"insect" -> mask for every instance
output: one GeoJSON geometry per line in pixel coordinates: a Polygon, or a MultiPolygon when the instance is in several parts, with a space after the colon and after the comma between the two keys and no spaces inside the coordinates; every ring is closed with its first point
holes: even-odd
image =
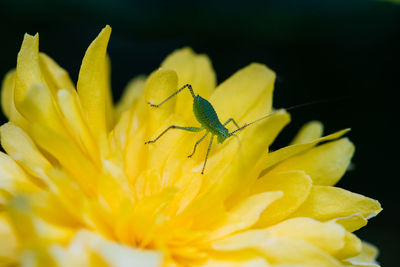
{"type": "Polygon", "coordinates": [[[176,129],[194,132],[199,132],[205,130],[206,132],[195,144],[192,153],[187,157],[191,158],[194,154],[198,145],[206,138],[209,133],[211,137],[206,154],[201,173],[204,174],[207,161],[212,145],[214,138],[217,138],[218,143],[222,143],[237,132],[273,114],[270,114],[250,123],[245,124],[240,127],[234,119],[230,118],[223,123],[221,123],[216,112],[210,102],[200,96],[195,94],[190,84],[186,84],[174,93],[158,104],[154,104],[150,102],[147,103],[153,107],[159,107],[182,91],[186,88],[189,90],[193,98],[193,111],[197,121],[202,125],[199,127],[188,127],[173,125],[170,126],[161,133],[155,139],[145,142],[145,144],[155,143],[160,138],[171,129],[176,129]],[[238,128],[231,132],[226,127],[226,125],[231,122],[238,128]]]}
{"type": "MultiPolygon", "coordinates": [[[[146,144],[155,143],[156,141],[171,129],[176,129],[194,132],[199,132],[205,130],[206,132],[195,144],[192,153],[187,157],[191,158],[194,154],[198,145],[206,138],[209,133],[211,137],[206,154],[201,173],[204,174],[205,169],[208,157],[213,141],[216,135],[218,143],[222,143],[231,136],[235,136],[235,133],[276,113],[275,111],[254,121],[249,123],[245,123],[241,128],[232,117],[223,123],[221,123],[216,112],[210,102],[200,96],[195,94],[190,84],[186,84],[174,93],[158,104],[154,104],[150,102],[147,103],[153,107],[159,107],[185,89],[188,88],[193,98],[193,111],[197,121],[202,125],[199,127],[188,127],[173,125],[170,126],[154,139],[144,143],[146,144]],[[238,128],[230,132],[226,127],[226,125],[231,122],[238,128]]],[[[333,100],[338,100],[346,97],[341,97],[336,99],[320,100],[310,102],[289,107],[284,109],[287,111],[314,104],[325,102],[330,102],[333,100]]]]}

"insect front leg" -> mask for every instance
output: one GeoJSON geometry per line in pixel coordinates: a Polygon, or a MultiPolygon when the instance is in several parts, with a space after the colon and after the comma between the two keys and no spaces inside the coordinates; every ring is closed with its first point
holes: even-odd
{"type": "Polygon", "coordinates": [[[238,129],[241,128],[239,126],[233,118],[230,118],[222,125],[226,126],[229,122],[233,122],[238,129]]]}
{"type": "Polygon", "coordinates": [[[155,139],[145,142],[145,144],[153,143],[155,142],[162,136],[171,129],[178,129],[193,132],[198,132],[204,129],[200,127],[185,127],[173,125],[171,125],[166,129],[158,136],[155,139]]]}
{"type": "Polygon", "coordinates": [[[195,143],[193,151],[188,157],[189,158],[191,158],[194,154],[198,145],[199,145],[199,143],[203,141],[208,134],[210,132],[207,132],[195,143]]]}

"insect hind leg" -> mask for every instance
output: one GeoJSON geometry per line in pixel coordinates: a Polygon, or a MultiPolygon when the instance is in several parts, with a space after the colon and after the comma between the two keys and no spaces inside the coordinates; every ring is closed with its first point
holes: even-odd
{"type": "Polygon", "coordinates": [[[155,139],[145,142],[145,144],[155,143],[157,140],[170,130],[173,129],[178,129],[193,132],[198,132],[204,129],[200,127],[185,127],[173,125],[171,125],[166,129],[158,136],[155,139]]]}
{"type": "Polygon", "coordinates": [[[190,84],[186,84],[183,86],[178,90],[164,100],[160,103],[158,104],[154,104],[150,102],[148,102],[149,105],[153,107],[158,107],[160,106],[175,96],[186,88],[189,90],[193,98],[195,97],[195,95],[191,85],[190,84]]]}

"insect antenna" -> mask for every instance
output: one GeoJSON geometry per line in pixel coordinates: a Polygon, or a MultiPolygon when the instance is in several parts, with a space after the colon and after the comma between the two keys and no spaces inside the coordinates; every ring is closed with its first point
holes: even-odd
{"type": "Polygon", "coordinates": [[[252,122],[248,123],[246,123],[241,127],[229,133],[229,136],[235,136],[234,133],[238,132],[251,125],[267,118],[279,112],[280,111],[284,110],[288,111],[311,105],[319,104],[327,102],[329,102],[346,99],[346,98],[350,98],[345,96],[346,97],[341,97],[333,99],[329,99],[317,100],[301,104],[296,105],[286,108],[282,108],[275,111],[252,122]]]}
{"type": "Polygon", "coordinates": [[[278,110],[269,114],[254,121],[250,123],[246,123],[241,127],[235,130],[230,133],[229,132],[229,136],[237,136],[233,133],[239,132],[238,131],[242,130],[247,127],[251,125],[267,118],[275,114],[279,111],[285,109],[282,109],[278,110]]]}

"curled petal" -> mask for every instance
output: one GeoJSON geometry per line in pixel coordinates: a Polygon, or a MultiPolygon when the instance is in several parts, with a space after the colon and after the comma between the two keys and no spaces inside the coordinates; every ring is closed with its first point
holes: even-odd
{"type": "Polygon", "coordinates": [[[342,139],[318,146],[302,154],[289,159],[276,166],[273,171],[280,171],[290,168],[294,170],[301,170],[307,173],[312,179],[314,185],[334,185],[343,175],[349,166],[351,157],[353,156],[354,150],[354,145],[346,138],[342,138],[342,139]]]}
{"type": "Polygon", "coordinates": [[[291,143],[291,145],[308,143],[322,137],[323,131],[323,125],[321,122],[317,121],[310,121],[303,126],[297,134],[291,143]]]}
{"type": "Polygon", "coordinates": [[[42,180],[45,184],[49,185],[50,183],[47,173],[51,167],[50,162],[46,158],[40,151],[34,142],[27,133],[17,126],[10,122],[5,124],[0,127],[1,143],[3,147],[6,151],[10,157],[20,164],[32,175],[42,180]]]}
{"type": "Polygon", "coordinates": [[[323,221],[339,218],[352,215],[355,213],[360,213],[366,220],[377,215],[382,209],[378,201],[372,199],[340,188],[327,186],[313,186],[309,195],[305,202],[302,205],[295,213],[290,216],[295,217],[309,217],[323,221]]]}
{"type": "Polygon", "coordinates": [[[287,217],[297,209],[307,198],[310,192],[312,186],[312,182],[309,176],[303,172],[299,171],[288,171],[272,174],[267,174],[256,181],[252,188],[252,192],[258,192],[280,190],[283,192],[283,197],[270,205],[266,209],[261,215],[259,220],[256,225],[258,227],[264,227],[275,223],[287,217]]]}
{"type": "Polygon", "coordinates": [[[251,196],[238,205],[232,210],[227,213],[225,220],[222,220],[220,228],[219,227],[210,234],[210,239],[213,240],[240,230],[248,228],[252,226],[258,219],[260,215],[265,209],[266,207],[282,197],[283,193],[279,191],[274,192],[266,192],[251,196]],[[247,218],[244,221],[243,218],[247,218]]]}
{"type": "Polygon", "coordinates": [[[77,85],[78,94],[86,116],[88,125],[93,135],[100,144],[100,145],[104,150],[107,124],[106,113],[107,99],[110,92],[108,81],[108,65],[106,53],[107,47],[111,32],[111,28],[106,26],[88,48],[82,62],[77,85]]]}

